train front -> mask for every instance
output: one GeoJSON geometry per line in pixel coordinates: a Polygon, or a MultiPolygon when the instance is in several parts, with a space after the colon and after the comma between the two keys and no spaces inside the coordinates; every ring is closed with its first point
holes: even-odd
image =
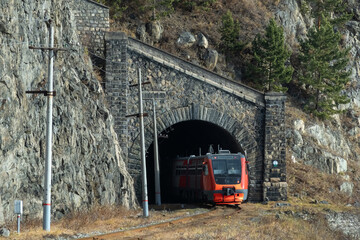
{"type": "Polygon", "coordinates": [[[248,193],[248,175],[247,162],[244,155],[240,153],[236,154],[231,154],[229,151],[224,153],[208,155],[208,159],[207,163],[209,170],[208,183],[204,185],[205,190],[209,190],[211,191],[206,191],[207,193],[208,200],[212,200],[216,204],[233,204],[237,205],[240,204],[247,199],[248,193]]]}

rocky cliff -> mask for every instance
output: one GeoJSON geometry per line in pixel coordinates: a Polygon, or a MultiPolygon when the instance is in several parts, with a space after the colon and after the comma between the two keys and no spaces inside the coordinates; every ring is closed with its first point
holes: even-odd
{"type": "MultiPolygon", "coordinates": [[[[350,82],[344,92],[350,98],[350,103],[339,107],[346,110],[346,114],[333,116],[333,120],[322,122],[316,120],[296,110],[301,104],[301,98],[291,99],[289,105],[290,109],[287,113],[288,119],[288,129],[287,136],[288,140],[289,156],[293,162],[303,163],[314,166],[324,172],[331,174],[338,174],[342,176],[340,181],[339,190],[349,196],[350,202],[355,202],[359,201],[360,179],[356,173],[359,169],[360,153],[360,83],[359,40],[360,42],[360,7],[357,1],[348,0],[348,12],[353,14],[353,18],[345,24],[345,28],[340,30],[342,31],[344,44],[350,49],[350,63],[348,68],[352,70],[352,74],[350,78],[350,82]]],[[[293,51],[296,51],[296,45],[298,40],[305,37],[307,30],[313,25],[313,19],[307,14],[303,14],[300,9],[303,1],[289,0],[285,0],[280,2],[274,14],[278,21],[283,25],[287,39],[288,44],[293,47],[293,51]]]]}
{"type": "Polygon", "coordinates": [[[23,200],[25,217],[32,218],[42,216],[43,184],[45,150],[46,114],[46,96],[25,94],[25,90],[46,90],[48,53],[41,50],[30,50],[29,46],[48,46],[49,31],[45,21],[51,17],[55,28],[55,45],[69,50],[57,52],[54,67],[54,89],[58,93],[54,99],[53,121],[52,202],[52,212],[55,217],[60,217],[71,210],[85,208],[97,204],[117,204],[132,208],[136,205],[132,179],[125,168],[116,134],[113,129],[113,119],[106,104],[104,93],[92,70],[91,65],[79,43],[74,18],[71,11],[73,2],[69,0],[22,1],[16,0],[1,0],[0,5],[0,224],[8,219],[14,218],[13,203],[15,199],[23,200]]]}

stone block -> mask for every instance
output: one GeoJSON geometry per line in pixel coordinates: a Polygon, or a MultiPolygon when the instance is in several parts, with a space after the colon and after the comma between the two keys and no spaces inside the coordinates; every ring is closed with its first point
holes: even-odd
{"type": "Polygon", "coordinates": [[[271,182],[264,182],[263,185],[263,187],[268,188],[266,187],[271,187],[271,182]]]}
{"type": "Polygon", "coordinates": [[[270,178],[270,180],[273,184],[274,183],[280,182],[280,178],[270,178]]]}

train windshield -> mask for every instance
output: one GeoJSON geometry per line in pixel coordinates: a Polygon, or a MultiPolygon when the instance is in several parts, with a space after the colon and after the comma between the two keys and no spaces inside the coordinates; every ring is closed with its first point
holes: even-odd
{"type": "Polygon", "coordinates": [[[212,159],[212,165],[216,184],[239,184],[241,180],[241,163],[240,156],[228,155],[221,156],[220,155],[216,156],[212,159]]]}

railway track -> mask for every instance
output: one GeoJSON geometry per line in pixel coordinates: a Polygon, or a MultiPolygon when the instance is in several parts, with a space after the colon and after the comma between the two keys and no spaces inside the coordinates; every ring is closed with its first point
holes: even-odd
{"type": "Polygon", "coordinates": [[[197,224],[205,224],[210,221],[217,221],[221,217],[228,217],[239,212],[240,210],[239,208],[224,206],[217,206],[206,212],[194,215],[173,220],[171,220],[146,226],[139,227],[127,230],[100,235],[81,238],[83,240],[100,240],[123,239],[150,239],[156,237],[161,238],[161,234],[168,234],[173,231],[178,231],[197,224]]]}

